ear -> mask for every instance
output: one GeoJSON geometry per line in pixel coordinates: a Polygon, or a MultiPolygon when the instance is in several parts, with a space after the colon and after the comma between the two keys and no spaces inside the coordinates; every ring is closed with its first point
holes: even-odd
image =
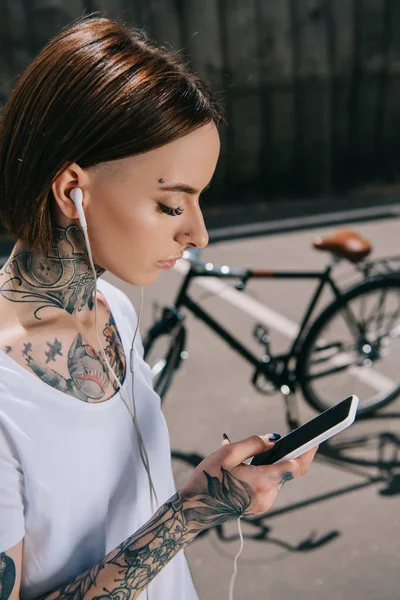
{"type": "Polygon", "coordinates": [[[62,214],[70,219],[78,219],[78,214],[74,203],[70,196],[70,192],[77,187],[81,188],[83,192],[83,207],[85,204],[85,199],[88,200],[88,194],[86,193],[88,189],[89,178],[86,172],[76,163],[72,163],[57,176],[52,185],[52,190],[55,202],[62,214]]]}

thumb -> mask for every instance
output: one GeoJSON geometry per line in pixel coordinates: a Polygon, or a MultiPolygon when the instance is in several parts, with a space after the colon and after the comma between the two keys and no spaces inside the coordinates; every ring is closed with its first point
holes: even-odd
{"type": "MultiPolygon", "coordinates": [[[[252,457],[272,449],[275,443],[273,438],[275,434],[267,434],[265,435],[253,435],[241,441],[230,444],[230,452],[226,462],[228,468],[232,468],[252,457]]],[[[278,439],[276,436],[275,440],[278,439]]]]}

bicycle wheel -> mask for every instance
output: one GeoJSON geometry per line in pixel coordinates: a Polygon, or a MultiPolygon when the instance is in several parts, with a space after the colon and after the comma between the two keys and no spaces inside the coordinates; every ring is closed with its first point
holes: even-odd
{"type": "Polygon", "coordinates": [[[182,323],[179,323],[170,333],[162,334],[145,342],[144,347],[144,358],[151,368],[153,379],[153,387],[163,401],[172,382],[174,375],[180,364],[184,356],[184,351],[186,339],[186,330],[182,323]]]}
{"type": "Polygon", "coordinates": [[[345,292],[343,296],[328,306],[319,316],[311,327],[302,346],[297,366],[297,377],[306,401],[318,411],[323,411],[350,394],[356,394],[360,399],[358,416],[368,415],[393,401],[400,393],[398,360],[400,355],[400,278],[390,277],[366,281],[345,292]]]}

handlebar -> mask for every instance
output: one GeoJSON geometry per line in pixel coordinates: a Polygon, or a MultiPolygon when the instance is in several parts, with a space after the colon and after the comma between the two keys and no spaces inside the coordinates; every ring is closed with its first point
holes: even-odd
{"type": "Polygon", "coordinates": [[[199,275],[206,276],[216,276],[220,278],[224,277],[227,278],[237,278],[242,280],[246,280],[252,275],[252,271],[248,269],[233,268],[226,265],[220,266],[213,263],[200,260],[199,256],[202,249],[192,249],[190,250],[185,250],[183,256],[191,265],[191,270],[199,275]]]}
{"type": "Polygon", "coordinates": [[[235,278],[246,279],[250,277],[254,278],[261,277],[268,277],[273,275],[274,271],[267,269],[257,269],[233,268],[226,265],[222,266],[216,265],[214,263],[202,261],[199,257],[200,255],[201,249],[195,248],[197,249],[185,250],[183,257],[185,259],[189,262],[197,273],[203,275],[211,275],[221,277],[225,276],[235,278]]]}

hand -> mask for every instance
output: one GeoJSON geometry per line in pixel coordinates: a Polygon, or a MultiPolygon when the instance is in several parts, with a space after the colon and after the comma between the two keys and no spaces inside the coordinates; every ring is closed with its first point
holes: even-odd
{"type": "Polygon", "coordinates": [[[276,465],[258,466],[243,464],[244,460],[271,449],[275,443],[267,440],[267,436],[255,435],[236,443],[222,442],[221,448],[204,459],[196,468],[179,493],[184,505],[185,517],[192,520],[198,531],[244,515],[258,515],[270,510],[282,485],[287,481],[306,474],[318,448],[314,448],[298,458],[283,462],[276,465]]]}

